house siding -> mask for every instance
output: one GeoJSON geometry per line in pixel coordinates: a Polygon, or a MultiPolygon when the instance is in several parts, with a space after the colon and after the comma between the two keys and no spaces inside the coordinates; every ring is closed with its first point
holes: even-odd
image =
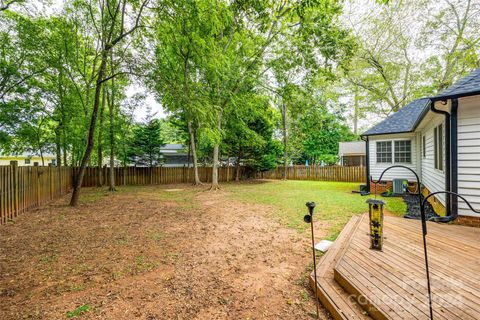
{"type": "MultiPolygon", "coordinates": [[[[35,162],[38,162],[41,167],[42,163],[42,159],[40,157],[36,157],[28,158],[29,160],[30,158],[30,163],[26,164],[25,161],[27,158],[21,157],[17,157],[13,156],[9,157],[5,156],[0,158],[0,166],[4,166],[9,165],[11,161],[18,161],[18,165],[21,166],[33,166],[35,162]]],[[[49,165],[51,162],[57,158],[46,157],[45,156],[44,161],[45,166],[49,165]]]]}
{"type": "MultiPolygon", "coordinates": [[[[480,209],[480,96],[474,96],[459,99],[458,118],[458,192],[468,200],[475,209],[480,209]]],[[[479,216],[471,211],[463,201],[459,200],[459,214],[471,216],[479,216]]]]}
{"type": "MultiPolygon", "coordinates": [[[[411,133],[405,134],[383,135],[369,137],[369,159],[370,173],[374,180],[378,180],[382,172],[387,168],[393,165],[403,165],[412,169],[418,174],[417,161],[417,143],[415,134],[411,133]],[[381,141],[394,141],[397,140],[411,140],[411,144],[412,156],[410,164],[400,163],[377,163],[376,148],[376,142],[381,141]]],[[[393,168],[386,172],[382,179],[384,181],[390,181],[394,179],[406,179],[412,182],[416,182],[415,174],[405,169],[399,168],[393,168]]],[[[372,184],[372,189],[375,187],[372,184]]]]}
{"type": "MultiPolygon", "coordinates": [[[[445,190],[445,172],[435,169],[434,158],[435,160],[434,149],[434,128],[444,122],[444,116],[435,114],[432,119],[429,119],[428,122],[421,131],[422,140],[424,135],[426,138],[426,154],[423,158],[423,152],[420,153],[421,157],[421,180],[423,184],[431,193],[445,190]]],[[[440,201],[443,206],[445,206],[445,194],[440,194],[435,197],[440,201]]],[[[443,143],[443,155],[444,163],[443,167],[445,171],[445,143],[443,143]]],[[[445,142],[445,130],[443,130],[444,135],[443,136],[445,142]]]]}

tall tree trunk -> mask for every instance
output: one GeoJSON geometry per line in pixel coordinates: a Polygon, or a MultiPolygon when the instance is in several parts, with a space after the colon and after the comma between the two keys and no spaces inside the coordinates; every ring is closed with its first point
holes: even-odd
{"type": "Polygon", "coordinates": [[[192,120],[188,121],[188,128],[190,140],[190,145],[193,158],[194,178],[194,185],[201,185],[202,183],[199,177],[197,161],[196,143],[195,138],[192,121],[190,121],[192,120]]]}
{"type": "Polygon", "coordinates": [[[354,96],[354,111],[353,120],[354,134],[358,134],[358,128],[359,110],[359,104],[358,89],[359,88],[355,87],[354,96]]]}
{"type": "Polygon", "coordinates": [[[235,181],[240,181],[240,168],[241,154],[242,154],[241,150],[239,150],[236,163],[236,170],[235,181]]]}
{"type": "MultiPolygon", "coordinates": [[[[220,142],[218,141],[214,144],[213,157],[212,178],[211,190],[218,190],[219,188],[218,176],[219,156],[219,152],[220,142]]],[[[217,129],[219,133],[221,129],[222,114],[222,111],[219,111],[217,123],[217,129]]]]}
{"type": "Polygon", "coordinates": [[[191,143],[189,143],[187,157],[187,168],[190,168],[190,164],[191,152],[191,143]]]}
{"type": "Polygon", "coordinates": [[[60,131],[61,133],[61,123],[60,123],[55,130],[55,136],[56,154],[56,162],[57,160],[56,166],[59,167],[61,166],[62,159],[61,154],[61,136],[60,131]]]}
{"type": "Polygon", "coordinates": [[[109,127],[110,149],[110,157],[109,180],[109,191],[116,191],[115,184],[115,172],[114,174],[115,166],[115,148],[114,125],[114,108],[115,94],[115,90],[114,86],[115,86],[114,78],[112,78],[111,83],[111,97],[109,103],[108,102],[109,108],[109,127]]]}
{"type": "Polygon", "coordinates": [[[71,199],[70,206],[76,206],[78,203],[80,192],[81,187],[88,162],[89,162],[94,143],[94,136],[97,117],[100,102],[100,98],[104,75],[106,67],[107,57],[108,52],[104,49],[102,53],[101,63],[98,72],[96,83],[95,95],[94,102],[88,134],[87,143],[86,149],[81,161],[80,168],[75,178],[73,190],[71,199]]]}
{"type": "Polygon", "coordinates": [[[41,147],[40,149],[40,153],[42,164],[42,166],[46,166],[45,165],[43,153],[43,151],[41,147]]]}
{"type": "Polygon", "coordinates": [[[98,134],[97,147],[97,164],[98,176],[97,187],[102,187],[104,178],[103,175],[103,133],[104,113],[106,98],[106,94],[104,86],[102,89],[102,99],[100,111],[100,121],[98,134]]]}
{"type": "Polygon", "coordinates": [[[286,106],[285,102],[282,101],[281,111],[282,119],[282,130],[283,136],[284,156],[284,164],[283,179],[286,180],[287,178],[288,155],[287,146],[288,141],[287,140],[287,121],[286,106]]]}

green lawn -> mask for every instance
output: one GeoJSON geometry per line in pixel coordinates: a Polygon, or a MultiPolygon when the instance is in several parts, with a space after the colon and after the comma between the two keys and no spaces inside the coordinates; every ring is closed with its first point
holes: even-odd
{"type": "MultiPolygon", "coordinates": [[[[372,196],[363,197],[358,194],[353,194],[351,190],[359,190],[359,183],[353,183],[311,181],[265,181],[253,183],[241,184],[227,184],[222,187],[231,192],[234,198],[243,201],[271,205],[277,208],[274,218],[291,227],[303,232],[307,226],[302,220],[307,211],[305,205],[306,201],[314,201],[317,205],[315,212],[315,221],[322,220],[327,230],[328,238],[332,240],[336,238],[338,234],[352,215],[368,212],[368,205],[364,202],[372,196]]],[[[401,198],[383,199],[387,202],[386,209],[396,215],[402,216],[406,210],[406,206],[401,198]]]]}

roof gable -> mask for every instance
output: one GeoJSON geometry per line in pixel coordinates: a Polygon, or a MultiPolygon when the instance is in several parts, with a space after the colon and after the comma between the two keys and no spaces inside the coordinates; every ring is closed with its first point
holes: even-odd
{"type": "Polygon", "coordinates": [[[431,101],[427,98],[415,100],[402,108],[397,112],[391,115],[384,120],[362,134],[362,136],[401,133],[413,131],[428,109],[431,101]]]}
{"type": "Polygon", "coordinates": [[[431,99],[438,100],[444,98],[448,98],[458,96],[465,96],[473,94],[480,94],[480,69],[476,69],[466,76],[462,78],[451,86],[441,92],[431,99]]]}

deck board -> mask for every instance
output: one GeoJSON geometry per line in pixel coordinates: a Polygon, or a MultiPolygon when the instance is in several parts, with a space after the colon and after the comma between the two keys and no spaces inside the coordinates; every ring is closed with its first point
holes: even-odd
{"type": "MultiPolygon", "coordinates": [[[[334,269],[334,278],[347,291],[357,297],[373,319],[429,319],[421,226],[419,221],[393,217],[385,217],[384,232],[384,252],[369,250],[368,218],[359,219],[358,225],[345,242],[342,250],[336,252],[336,263],[334,269]]],[[[427,243],[429,254],[434,313],[435,319],[480,319],[480,258],[480,229],[454,225],[442,225],[428,222],[428,232],[427,243]]]]}
{"type": "MultiPolygon", "coordinates": [[[[344,250],[344,248],[348,243],[348,239],[355,230],[359,223],[360,217],[356,216],[351,219],[333,245],[319,261],[317,268],[318,292],[318,297],[321,302],[327,309],[335,320],[345,320],[349,319],[360,320],[372,319],[366,315],[363,310],[354,300],[350,299],[350,295],[334,280],[334,267],[338,261],[339,254],[344,250]]],[[[312,272],[310,279],[310,284],[314,289],[314,277],[312,272]]]]}

